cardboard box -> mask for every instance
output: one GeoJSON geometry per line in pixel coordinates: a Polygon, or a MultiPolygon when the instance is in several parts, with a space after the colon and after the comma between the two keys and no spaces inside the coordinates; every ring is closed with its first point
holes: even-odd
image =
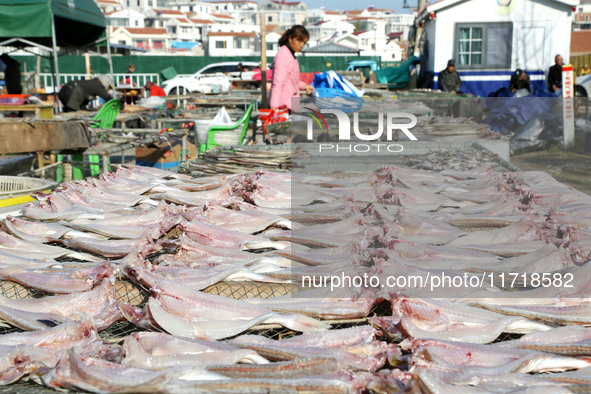
{"type": "MultiPolygon", "coordinates": [[[[163,169],[169,169],[177,167],[181,160],[182,143],[180,138],[170,138],[169,143],[165,142],[157,142],[144,147],[136,147],[136,165],[152,167],[163,169]]],[[[195,144],[188,139],[187,144],[187,160],[197,157],[196,147],[195,144]]]]}

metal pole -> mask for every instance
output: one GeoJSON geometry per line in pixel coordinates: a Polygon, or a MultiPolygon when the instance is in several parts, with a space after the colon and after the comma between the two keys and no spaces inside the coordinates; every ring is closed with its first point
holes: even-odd
{"type": "Polygon", "coordinates": [[[54,104],[56,112],[59,112],[59,101],[57,96],[57,92],[60,88],[60,77],[58,61],[57,57],[58,55],[56,35],[55,24],[55,16],[52,15],[52,44],[53,52],[54,74],[54,79],[53,83],[54,87],[53,92],[54,100],[54,104]]]}
{"type": "Polygon", "coordinates": [[[110,45],[110,27],[108,24],[106,27],[106,34],[107,50],[109,69],[110,75],[113,81],[113,82],[115,86],[113,68],[111,52],[110,45]]]}
{"type": "Polygon", "coordinates": [[[184,162],[187,160],[187,146],[188,132],[186,131],[182,137],[181,144],[181,161],[184,162]]]}
{"type": "Polygon", "coordinates": [[[268,107],[266,79],[266,71],[267,67],[266,54],[266,24],[264,11],[260,13],[261,23],[261,71],[261,93],[262,97],[261,104],[261,108],[267,109],[268,107]]]}
{"type": "MultiPolygon", "coordinates": [[[[414,50],[413,55],[416,56],[420,56],[420,53],[419,44],[423,29],[422,27],[422,23],[417,25],[415,38],[414,45],[414,50]]],[[[421,15],[421,14],[425,8],[425,5],[426,1],[424,0],[419,0],[418,2],[418,6],[417,17],[421,15]]]]}
{"type": "Polygon", "coordinates": [[[102,156],[102,162],[103,172],[109,172],[109,154],[105,152],[104,152],[102,156]]]}

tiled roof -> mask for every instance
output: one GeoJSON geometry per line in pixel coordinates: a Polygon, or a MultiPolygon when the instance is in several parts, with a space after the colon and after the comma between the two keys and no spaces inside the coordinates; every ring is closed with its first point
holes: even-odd
{"type": "Polygon", "coordinates": [[[179,22],[184,23],[191,23],[191,21],[187,20],[189,19],[183,18],[176,18],[179,22]]]}
{"type": "Polygon", "coordinates": [[[352,33],[352,34],[356,36],[367,32],[368,31],[356,31],[352,33]]]}
{"type": "Polygon", "coordinates": [[[160,13],[163,15],[175,15],[184,16],[186,15],[182,12],[178,10],[154,9],[153,10],[156,14],[160,13]]]}
{"type": "Polygon", "coordinates": [[[193,23],[198,24],[214,24],[214,22],[210,20],[202,19],[190,19],[193,23]]]}
{"type": "Polygon", "coordinates": [[[135,35],[166,35],[167,33],[166,29],[162,28],[143,28],[125,27],[121,27],[119,28],[127,30],[130,34],[135,35]]]}
{"type": "Polygon", "coordinates": [[[218,18],[229,19],[234,19],[234,18],[228,15],[218,14],[210,14],[213,16],[218,18]]]}
{"type": "Polygon", "coordinates": [[[223,36],[242,37],[255,37],[255,33],[253,32],[209,32],[208,35],[211,36],[223,36]]]}

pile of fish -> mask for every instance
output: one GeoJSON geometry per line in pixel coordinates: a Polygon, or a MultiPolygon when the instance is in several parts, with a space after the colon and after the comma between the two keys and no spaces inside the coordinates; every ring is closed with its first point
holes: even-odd
{"type": "Polygon", "coordinates": [[[283,391],[342,392],[415,390],[429,392],[513,392],[525,389],[564,392],[587,386],[591,379],[591,305],[586,295],[591,245],[591,197],[571,189],[542,172],[499,173],[486,166],[466,171],[447,170],[432,172],[389,165],[375,172],[342,177],[266,172],[196,178],[143,167],[127,166],[96,178],[65,185],[24,208],[22,217],[4,219],[0,238],[0,283],[14,282],[46,294],[41,298],[13,299],[0,295],[0,323],[14,329],[0,336],[0,386],[26,380],[61,390],[100,392],[240,392],[283,391]],[[292,296],[238,300],[209,294],[203,290],[216,283],[240,281],[292,285],[292,296]],[[141,305],[132,305],[119,298],[114,283],[127,279],[148,290],[150,296],[141,305]],[[103,332],[122,320],[134,324],[139,330],[116,341],[104,339],[103,332]],[[252,327],[282,326],[298,334],[280,340],[253,334],[252,327]],[[433,278],[474,277],[485,279],[471,286],[433,286],[433,278]],[[331,323],[349,319],[363,322],[349,328],[333,329],[331,323]],[[387,306],[389,313],[372,315],[377,306],[387,306]],[[346,286],[344,277],[355,278],[346,286]]]}
{"type": "Polygon", "coordinates": [[[180,172],[214,175],[225,174],[236,174],[263,169],[274,171],[287,170],[291,170],[291,160],[292,152],[289,150],[284,151],[276,150],[272,151],[258,150],[247,150],[238,148],[231,151],[216,149],[206,152],[198,159],[189,161],[181,165],[180,172]]]}

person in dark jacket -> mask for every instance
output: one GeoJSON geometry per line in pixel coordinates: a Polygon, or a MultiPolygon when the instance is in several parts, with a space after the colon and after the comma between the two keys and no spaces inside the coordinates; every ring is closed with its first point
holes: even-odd
{"type": "Polygon", "coordinates": [[[438,75],[438,84],[439,90],[446,92],[459,93],[461,86],[461,80],[459,75],[455,69],[455,60],[450,59],[447,64],[446,70],[441,71],[438,75]]]}
{"type": "Polygon", "coordinates": [[[517,69],[511,77],[509,89],[514,93],[518,90],[522,89],[526,89],[530,94],[531,92],[530,83],[530,79],[527,73],[520,69],[517,69]]]}
{"type": "Polygon", "coordinates": [[[555,65],[551,66],[548,73],[547,83],[549,92],[554,94],[558,96],[561,94],[562,84],[562,75],[563,59],[561,55],[555,55],[555,65]]]}
{"type": "Polygon", "coordinates": [[[0,56],[0,60],[5,64],[4,77],[6,88],[8,94],[22,94],[21,73],[20,67],[20,63],[15,60],[5,53],[0,56]]]}
{"type": "Polygon", "coordinates": [[[90,80],[79,80],[71,81],[64,85],[60,91],[58,96],[64,107],[64,112],[78,111],[79,110],[85,109],[89,102],[96,98],[97,96],[107,101],[113,97],[106,90],[114,84],[110,76],[104,75],[99,75],[99,76],[90,80]]]}

